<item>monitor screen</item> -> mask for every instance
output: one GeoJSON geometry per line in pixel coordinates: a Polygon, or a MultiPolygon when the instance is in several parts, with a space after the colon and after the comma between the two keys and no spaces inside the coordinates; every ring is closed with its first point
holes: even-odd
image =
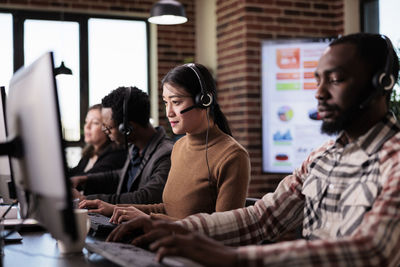
{"type": "Polygon", "coordinates": [[[316,84],[314,73],[320,57],[330,41],[329,39],[309,39],[294,39],[267,41],[262,42],[262,117],[263,171],[270,173],[290,173],[302,163],[311,151],[332,137],[320,133],[321,122],[317,113],[317,102],[315,98],[316,84]]]}
{"type": "MultiPolygon", "coordinates": [[[[7,155],[2,155],[0,158],[0,196],[3,204],[11,204],[16,197],[15,192],[13,185],[11,168],[9,156],[7,155]]],[[[5,87],[1,86],[0,89],[0,143],[6,142],[7,136],[7,130],[5,121],[6,117],[5,112],[6,98],[5,87]]]]}
{"type": "Polygon", "coordinates": [[[76,239],[76,227],[69,181],[66,177],[66,164],[62,140],[60,116],[56,84],[54,74],[53,54],[49,52],[39,58],[29,66],[22,68],[15,73],[10,82],[7,104],[7,116],[8,140],[14,148],[10,153],[15,186],[25,192],[27,210],[20,212],[22,216],[36,219],[57,239],[65,239],[69,238],[76,239]]]}

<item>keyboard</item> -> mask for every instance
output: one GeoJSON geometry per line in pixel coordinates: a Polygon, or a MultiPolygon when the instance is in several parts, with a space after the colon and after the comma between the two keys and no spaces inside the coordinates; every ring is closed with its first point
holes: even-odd
{"type": "Polygon", "coordinates": [[[148,251],[130,244],[98,241],[94,241],[93,243],[86,243],[85,248],[90,252],[98,254],[102,256],[108,260],[118,265],[123,266],[134,266],[147,267],[170,266],[176,267],[191,266],[189,265],[183,261],[181,262],[177,260],[170,258],[164,258],[160,264],[155,259],[155,253],[148,251]]]}
{"type": "Polygon", "coordinates": [[[91,224],[89,234],[93,236],[100,237],[104,237],[108,235],[111,231],[117,227],[117,224],[114,224],[109,222],[110,218],[106,216],[102,215],[98,213],[89,213],[88,215],[91,222],[91,224]]]}

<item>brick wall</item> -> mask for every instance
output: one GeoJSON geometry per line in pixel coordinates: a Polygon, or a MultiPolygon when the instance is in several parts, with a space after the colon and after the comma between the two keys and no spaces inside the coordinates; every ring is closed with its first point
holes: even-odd
{"type": "Polygon", "coordinates": [[[309,37],[328,37],[343,34],[343,21],[344,5],[343,0],[252,0],[217,0],[217,40],[218,68],[217,72],[219,95],[219,102],[231,125],[235,138],[246,147],[250,154],[252,167],[252,177],[248,196],[259,197],[267,192],[273,191],[283,175],[270,175],[262,173],[261,110],[261,41],[271,39],[309,37]]]}

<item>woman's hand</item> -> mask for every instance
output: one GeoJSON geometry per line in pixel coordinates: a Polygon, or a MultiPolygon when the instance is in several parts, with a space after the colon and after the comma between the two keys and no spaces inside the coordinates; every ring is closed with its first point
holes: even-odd
{"type": "Polygon", "coordinates": [[[121,207],[115,206],[113,213],[111,217],[110,222],[114,223],[119,224],[124,221],[127,221],[135,218],[142,217],[150,217],[147,214],[132,206],[125,207],[121,207]]]}
{"type": "Polygon", "coordinates": [[[84,208],[88,209],[88,212],[92,212],[99,213],[106,216],[110,217],[113,213],[114,209],[116,206],[112,204],[108,203],[98,199],[94,200],[89,200],[85,199],[79,203],[79,208],[84,208]]]}

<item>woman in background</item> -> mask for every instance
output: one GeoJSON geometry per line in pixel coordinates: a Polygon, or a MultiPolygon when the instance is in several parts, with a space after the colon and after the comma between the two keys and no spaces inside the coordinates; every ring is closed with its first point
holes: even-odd
{"type": "Polygon", "coordinates": [[[70,176],[82,175],[84,174],[100,172],[122,168],[126,158],[126,151],[110,141],[106,134],[102,130],[101,104],[96,104],[89,108],[85,121],[84,128],[84,140],[86,144],[82,151],[82,157],[77,166],[71,169],[69,173],[70,176]]]}
{"type": "Polygon", "coordinates": [[[85,200],[80,203],[80,208],[89,208],[91,212],[98,212],[108,216],[112,215],[111,221],[117,223],[140,216],[149,216],[171,220],[177,220],[196,213],[203,212],[211,213],[215,211],[224,211],[244,207],[250,175],[250,162],[248,153],[232,136],[226,119],[217,102],[216,87],[213,77],[203,65],[191,63],[179,66],[171,70],[162,80],[163,98],[165,105],[166,114],[175,135],[186,134],[175,143],[171,156],[171,167],[163,193],[163,203],[144,205],[127,204],[113,205],[97,200],[85,200]]]}

